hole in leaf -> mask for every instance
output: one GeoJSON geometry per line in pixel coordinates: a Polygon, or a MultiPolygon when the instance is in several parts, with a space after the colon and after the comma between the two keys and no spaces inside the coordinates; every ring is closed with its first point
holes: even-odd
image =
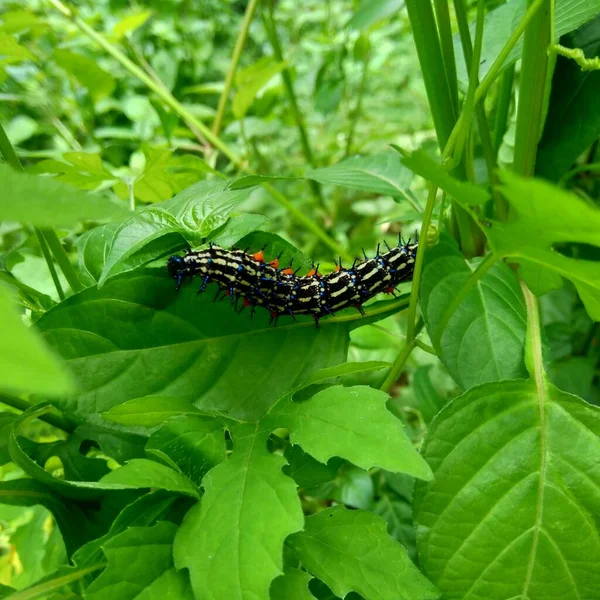
{"type": "Polygon", "coordinates": [[[552,249],[563,256],[569,258],[592,261],[600,261],[600,247],[592,244],[577,242],[560,242],[552,245],[552,249]]]}

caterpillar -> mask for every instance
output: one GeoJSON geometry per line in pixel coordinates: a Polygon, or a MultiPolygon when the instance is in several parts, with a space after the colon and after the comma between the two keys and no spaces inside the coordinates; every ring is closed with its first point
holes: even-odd
{"type": "Polygon", "coordinates": [[[215,282],[219,289],[215,300],[224,292],[236,306],[239,299],[243,299],[242,308],[250,306],[253,314],[256,306],[262,306],[271,312],[271,323],[276,323],[279,316],[312,315],[318,328],[320,318],[350,307],[355,307],[364,315],[362,304],[381,292],[393,293],[398,284],[412,277],[418,242],[400,242],[397,247],[391,248],[386,244],[387,252],[381,254],[379,244],[375,258],[369,259],[364,252],[364,261],[355,260],[349,269],[343,268],[340,260],[333,272],[325,275],[319,273],[319,265],[314,266],[305,276],[297,276],[299,269],[293,270],[291,264],[284,268],[280,268],[279,257],[269,262],[265,261],[264,248],[252,254],[240,249],[228,250],[215,245],[200,251],[188,250],[184,256],[174,255],[167,260],[168,273],[176,280],[177,291],[186,278],[198,277],[202,280],[198,293],[204,292],[209,283],[215,282]]]}

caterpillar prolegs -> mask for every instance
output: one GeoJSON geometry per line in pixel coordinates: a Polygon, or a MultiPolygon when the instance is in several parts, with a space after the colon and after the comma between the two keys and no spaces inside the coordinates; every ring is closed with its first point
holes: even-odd
{"type": "Polygon", "coordinates": [[[198,277],[201,281],[199,293],[204,291],[209,283],[217,283],[220,292],[224,292],[235,304],[242,297],[244,306],[250,306],[253,314],[256,306],[262,306],[271,312],[271,321],[276,323],[279,316],[312,315],[317,326],[320,318],[350,307],[356,307],[363,315],[362,304],[381,292],[393,293],[397,285],[411,278],[418,244],[400,241],[398,246],[393,248],[387,247],[387,252],[380,254],[378,245],[376,257],[370,259],[365,255],[365,261],[355,260],[351,268],[346,269],[339,263],[334,271],[326,275],[319,273],[318,265],[305,276],[300,276],[289,266],[281,269],[278,259],[265,263],[263,249],[253,254],[240,250],[227,250],[214,245],[201,251],[189,251],[183,256],[172,255],[167,262],[168,273],[177,280],[177,290],[186,278],[198,277]]]}

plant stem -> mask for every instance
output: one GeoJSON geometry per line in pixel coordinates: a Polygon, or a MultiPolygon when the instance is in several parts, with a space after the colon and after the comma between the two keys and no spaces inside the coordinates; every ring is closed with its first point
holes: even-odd
{"type": "Polygon", "coordinates": [[[60,268],[68,282],[73,292],[78,292],[84,289],[77,273],[73,267],[57,235],[53,229],[44,229],[43,231],[44,237],[60,268]]]}
{"type": "Polygon", "coordinates": [[[493,143],[496,154],[500,148],[505,133],[507,129],[507,125],[511,101],[515,71],[515,65],[513,64],[505,69],[502,75],[499,83],[495,109],[494,130],[493,143]]]}
{"type": "Polygon", "coordinates": [[[344,158],[346,158],[350,156],[352,152],[355,133],[357,124],[362,112],[363,99],[368,78],[369,55],[363,60],[363,67],[357,95],[356,104],[351,114],[344,158]]]}
{"type": "Polygon", "coordinates": [[[552,0],[543,0],[542,8],[535,16],[525,33],[520,82],[519,104],[518,108],[513,169],[516,173],[526,176],[533,175],[534,171],[538,144],[543,126],[549,63],[548,50],[552,37],[551,4],[552,0]]]}
{"type": "Polygon", "coordinates": [[[220,97],[215,117],[212,128],[212,133],[217,137],[220,133],[221,127],[225,111],[231,90],[233,81],[248,34],[253,17],[258,4],[258,0],[250,0],[247,5],[241,27],[237,37],[232,56],[231,61],[226,77],[223,91],[220,97]]]}
{"type": "Polygon", "coordinates": [[[43,231],[36,227],[35,232],[43,255],[50,272],[51,276],[59,297],[60,301],[64,301],[66,297],[56,269],[43,231]]]}
{"type": "MultiPolygon", "coordinates": [[[[407,337],[405,344],[395,361],[391,367],[389,372],[380,389],[388,394],[400,375],[412,351],[417,344],[416,339],[407,337]]],[[[423,326],[423,321],[420,320],[415,330],[415,334],[419,333],[423,326]]]]}
{"type": "Polygon", "coordinates": [[[434,0],[434,4],[440,38],[441,47],[446,74],[448,84],[453,104],[455,114],[459,113],[458,92],[458,79],[457,74],[452,31],[449,10],[449,4],[448,0],[434,0]]]}
{"type": "MultiPolygon", "coordinates": [[[[300,110],[295,92],[291,75],[289,68],[287,66],[280,72],[286,93],[299,134],[302,150],[307,163],[313,168],[316,166],[314,156],[308,135],[306,129],[303,116],[300,110]]],[[[278,37],[273,12],[273,7],[271,2],[267,0],[267,9],[262,11],[262,17],[265,29],[271,45],[275,58],[280,62],[284,61],[283,51],[278,37]]],[[[309,185],[313,195],[322,208],[326,210],[326,206],[321,187],[317,181],[313,180],[309,180],[309,185]]]]}
{"type": "Polygon", "coordinates": [[[417,52],[422,71],[428,99],[440,148],[444,148],[456,121],[456,115],[444,65],[443,57],[434,16],[430,0],[406,0],[406,6],[411,24],[417,52]]]}
{"type": "MultiPolygon", "coordinates": [[[[41,420],[67,433],[72,433],[76,427],[69,421],[58,415],[50,413],[46,413],[39,417],[41,420]]],[[[0,403],[1,403],[24,412],[34,406],[34,404],[20,398],[0,393],[0,403]]]]}

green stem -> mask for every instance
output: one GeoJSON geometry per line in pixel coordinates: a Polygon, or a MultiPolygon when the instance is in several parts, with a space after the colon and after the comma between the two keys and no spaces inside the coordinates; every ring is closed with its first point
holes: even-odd
{"type": "Polygon", "coordinates": [[[60,301],[64,301],[66,297],[59,278],[47,243],[43,231],[36,227],[35,232],[43,255],[50,272],[51,276],[59,297],[60,301]]]}
{"type": "Polygon", "coordinates": [[[236,167],[243,167],[243,161],[217,136],[205,125],[184,108],[164,87],[157,84],[152,78],[125,55],[122,51],[93,29],[87,23],[77,16],[75,12],[60,0],[46,0],[56,8],[78,28],[100,46],[127,70],[157,95],[162,101],[187,122],[191,123],[211,144],[225,155],[236,167]]]}
{"type": "Polygon", "coordinates": [[[225,111],[231,90],[233,81],[248,34],[253,17],[258,4],[258,0],[250,0],[247,5],[241,27],[237,37],[232,56],[231,61],[226,77],[223,91],[220,97],[215,117],[212,128],[212,133],[217,137],[220,133],[221,127],[225,111]]]}
{"type": "Polygon", "coordinates": [[[84,287],[80,280],[78,275],[71,263],[56,233],[53,229],[44,229],[43,231],[44,237],[60,268],[74,293],[78,292],[84,289],[84,287]]]}
{"type": "MultiPolygon", "coordinates": [[[[407,338],[405,344],[395,361],[391,367],[389,372],[380,389],[388,394],[398,379],[403,370],[406,363],[412,351],[417,344],[416,338],[407,338]]],[[[417,324],[416,333],[418,334],[423,326],[422,320],[417,324]]]]}
{"type": "Polygon", "coordinates": [[[455,113],[458,114],[459,110],[458,93],[458,80],[456,66],[452,29],[449,11],[449,4],[447,0],[434,0],[434,4],[440,37],[441,47],[446,75],[455,113]]]}
{"type": "Polygon", "coordinates": [[[515,71],[515,65],[513,64],[506,68],[502,75],[499,83],[495,109],[494,130],[493,143],[496,154],[501,146],[505,133],[506,133],[512,95],[515,71]]]}
{"type": "Polygon", "coordinates": [[[549,59],[547,50],[552,40],[551,0],[543,0],[542,8],[535,16],[525,33],[520,81],[520,87],[513,169],[516,173],[526,176],[534,175],[537,148],[543,125],[546,96],[546,86],[548,79],[549,59]]]}
{"type": "MultiPolygon", "coordinates": [[[[41,420],[67,433],[71,433],[75,430],[75,426],[69,421],[58,415],[47,413],[39,417],[41,420]]],[[[20,398],[0,393],[0,403],[7,405],[23,412],[33,407],[34,405],[27,401],[20,398]]]]}
{"type": "Polygon", "coordinates": [[[369,70],[369,63],[370,57],[366,56],[363,62],[363,67],[357,95],[355,106],[351,113],[349,127],[346,144],[346,148],[344,154],[344,158],[348,157],[352,154],[355,133],[357,124],[362,112],[363,98],[365,93],[369,70]]]}
{"type": "MultiPolygon", "coordinates": [[[[303,116],[300,110],[291,75],[289,68],[287,66],[282,70],[281,75],[284,87],[299,134],[302,150],[307,163],[314,168],[316,164],[310,141],[307,133],[303,116]]],[[[275,57],[280,62],[284,62],[284,58],[282,48],[277,33],[273,12],[273,7],[271,2],[267,0],[267,9],[262,12],[263,23],[275,57]]],[[[327,209],[320,184],[314,180],[309,180],[309,185],[313,195],[322,208],[327,209]]]]}
{"type": "Polygon", "coordinates": [[[427,344],[419,339],[416,339],[415,342],[417,347],[418,347],[428,353],[435,356],[438,356],[438,354],[434,347],[428,344],[427,344]]]}
{"type": "Polygon", "coordinates": [[[433,11],[430,0],[406,0],[406,6],[411,24],[417,52],[423,76],[428,99],[440,148],[444,148],[456,121],[456,115],[444,65],[444,62],[433,11]]]}
{"type": "MultiPolygon", "coordinates": [[[[64,274],[70,284],[69,277],[74,276],[75,287],[72,286],[74,291],[81,288],[78,277],[69,262],[66,254],[59,241],[57,247],[53,250],[51,242],[58,241],[56,234],[53,229],[35,227],[35,232],[39,242],[41,250],[54,283],[60,300],[64,300],[65,295],[61,285],[51,256],[48,250],[49,245],[54,253],[57,261],[62,268],[62,263],[68,264],[68,274],[63,270],[64,274]]],[[[17,171],[23,172],[24,170],[18,157],[3,127],[0,124],[0,152],[8,164],[17,171]]]]}
{"type": "Polygon", "coordinates": [[[496,255],[491,253],[483,260],[458,292],[453,297],[452,301],[446,308],[438,324],[432,340],[434,348],[440,349],[441,340],[444,332],[452,316],[469,293],[479,281],[493,266],[500,258],[496,255]]]}

